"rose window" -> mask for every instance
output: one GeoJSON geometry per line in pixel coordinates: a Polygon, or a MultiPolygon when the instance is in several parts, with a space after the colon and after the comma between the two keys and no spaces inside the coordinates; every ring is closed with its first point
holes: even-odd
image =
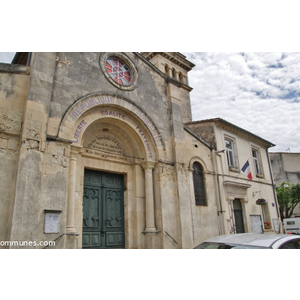
{"type": "Polygon", "coordinates": [[[117,83],[123,86],[127,86],[130,84],[131,80],[131,74],[130,70],[126,64],[121,61],[117,58],[113,57],[111,57],[106,60],[106,70],[110,77],[117,83]]]}

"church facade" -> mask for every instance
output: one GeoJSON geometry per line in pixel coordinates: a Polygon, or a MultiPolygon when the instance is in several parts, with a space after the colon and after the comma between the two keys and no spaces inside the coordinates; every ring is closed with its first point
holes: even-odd
{"type": "MultiPolygon", "coordinates": [[[[49,248],[157,248],[191,248],[210,237],[231,232],[233,228],[226,225],[232,216],[229,212],[228,197],[220,191],[224,186],[232,192],[232,183],[220,184],[216,158],[219,154],[215,143],[205,137],[206,130],[197,130],[192,120],[190,98],[191,88],[188,84],[188,73],[194,66],[183,54],[171,52],[112,53],[17,53],[12,65],[1,64],[0,77],[0,207],[0,241],[15,241],[15,243],[0,244],[7,248],[22,248],[16,241],[33,241],[27,248],[39,248],[54,240],[56,245],[49,248]]],[[[253,192],[249,180],[244,178],[248,183],[235,185],[243,203],[251,202],[244,211],[246,221],[252,213],[262,214],[246,195],[253,192]]],[[[255,184],[265,191],[266,196],[272,203],[276,202],[270,174],[265,166],[265,178],[258,178],[255,184]]],[[[276,205],[268,210],[269,220],[278,218],[276,205]]],[[[264,151],[273,144],[263,142],[264,151]]],[[[250,224],[244,231],[252,231],[250,224]]],[[[266,163],[264,154],[261,159],[266,163]]]]}

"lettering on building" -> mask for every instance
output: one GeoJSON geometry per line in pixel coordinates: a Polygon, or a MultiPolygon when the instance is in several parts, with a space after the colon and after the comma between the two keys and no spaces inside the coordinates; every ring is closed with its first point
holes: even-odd
{"type": "Polygon", "coordinates": [[[82,120],[78,126],[77,127],[74,134],[74,138],[75,138],[74,142],[77,143],[79,139],[81,133],[87,123],[85,120],[82,120]]]}
{"type": "Polygon", "coordinates": [[[152,153],[149,142],[148,141],[144,133],[140,127],[138,126],[137,125],[136,129],[138,133],[142,139],[144,143],[148,154],[148,158],[151,158],[149,159],[153,158],[152,153]]]}
{"type": "Polygon", "coordinates": [[[97,136],[91,140],[85,145],[86,149],[86,153],[92,154],[105,158],[112,158],[126,160],[126,154],[119,142],[116,139],[109,136],[97,136]]]}
{"type": "Polygon", "coordinates": [[[98,97],[90,98],[83,101],[76,105],[73,110],[71,114],[74,119],[77,120],[84,112],[90,108],[100,104],[109,104],[114,103],[114,98],[110,96],[100,96],[98,97]]]}

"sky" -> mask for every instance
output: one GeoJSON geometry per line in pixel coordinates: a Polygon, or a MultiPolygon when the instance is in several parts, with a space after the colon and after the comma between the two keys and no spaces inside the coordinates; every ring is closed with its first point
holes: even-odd
{"type": "MultiPolygon", "coordinates": [[[[193,121],[219,117],[259,136],[277,146],[269,148],[270,152],[281,151],[300,152],[300,52],[182,52],[195,66],[189,73],[189,85],[194,89],[191,93],[192,115],[193,121]]],[[[10,63],[15,53],[0,52],[0,62],[10,63]]]]}
{"type": "Polygon", "coordinates": [[[245,129],[276,145],[270,148],[269,152],[281,151],[300,152],[300,53],[284,52],[185,52],[185,57],[196,65],[189,73],[189,85],[194,89],[191,93],[192,113],[193,121],[218,117],[245,129]]]}

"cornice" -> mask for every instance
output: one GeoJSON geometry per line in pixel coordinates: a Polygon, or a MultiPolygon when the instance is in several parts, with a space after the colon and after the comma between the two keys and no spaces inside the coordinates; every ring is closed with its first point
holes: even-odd
{"type": "Polygon", "coordinates": [[[187,60],[185,56],[178,52],[142,52],[141,55],[145,57],[148,60],[150,60],[156,56],[159,55],[169,60],[180,67],[187,71],[190,71],[195,65],[189,61],[187,60]]]}
{"type": "Polygon", "coordinates": [[[219,129],[225,130],[231,133],[255,143],[267,148],[275,146],[274,144],[250,132],[221,118],[214,118],[212,119],[202,120],[190,122],[185,125],[188,125],[210,123],[212,123],[216,125],[219,129]]]}

